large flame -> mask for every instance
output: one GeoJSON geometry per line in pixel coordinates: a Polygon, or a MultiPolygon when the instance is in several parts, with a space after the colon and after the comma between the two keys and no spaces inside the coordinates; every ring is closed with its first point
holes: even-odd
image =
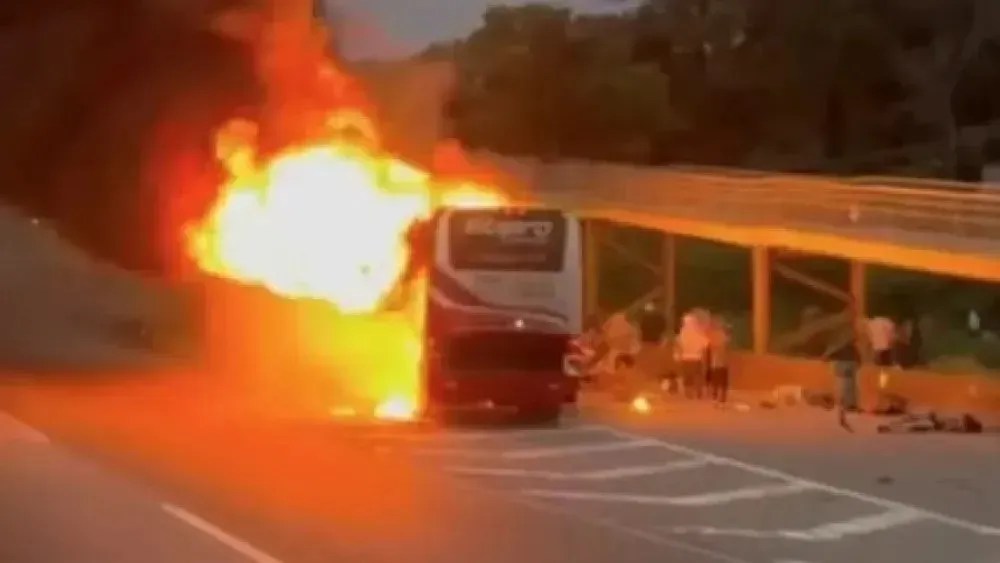
{"type": "Polygon", "coordinates": [[[199,266],[208,272],[249,283],[259,284],[284,297],[325,299],[344,313],[373,313],[397,283],[409,257],[405,237],[408,227],[430,213],[433,187],[427,174],[399,161],[375,154],[365,147],[333,136],[316,144],[288,149],[262,162],[247,131],[254,127],[238,121],[220,135],[219,152],[231,177],[208,216],[190,232],[190,247],[199,266]]]}
{"type": "MultiPolygon", "coordinates": [[[[258,124],[235,120],[218,132],[217,153],[229,176],[207,214],[189,226],[186,239],[188,253],[200,269],[215,276],[266,288],[276,295],[297,300],[322,300],[335,310],[337,321],[328,324],[314,323],[307,338],[313,346],[324,347],[330,369],[342,372],[334,375],[348,378],[356,388],[378,402],[376,414],[387,419],[410,419],[420,406],[419,354],[422,331],[422,291],[403,292],[407,302],[388,313],[384,309],[389,297],[399,295],[410,255],[406,235],[414,223],[428,217],[437,205],[466,206],[496,205],[504,201],[499,192],[470,181],[443,180],[380,150],[375,122],[360,108],[333,104],[300,140],[293,139],[281,150],[267,156],[261,151],[258,124]]],[[[331,405],[332,412],[351,413],[352,407],[331,405]]],[[[317,71],[321,78],[332,75],[327,64],[317,71]]],[[[295,117],[317,116],[314,108],[295,117]]],[[[422,288],[421,279],[405,281],[422,288]]]]}

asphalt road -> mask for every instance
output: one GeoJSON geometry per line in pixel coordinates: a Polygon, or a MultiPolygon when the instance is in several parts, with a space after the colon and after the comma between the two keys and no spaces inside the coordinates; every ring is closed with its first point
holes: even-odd
{"type": "Polygon", "coordinates": [[[238,563],[245,560],[239,553],[191,527],[191,515],[160,503],[151,492],[90,462],[52,445],[47,437],[0,412],[0,562],[46,563],[63,561],[81,563],[117,561],[238,563]]]}
{"type": "Polygon", "coordinates": [[[277,415],[274,409],[249,408],[249,398],[168,377],[129,385],[117,379],[87,384],[21,382],[0,387],[0,421],[0,562],[113,561],[393,562],[745,562],[998,563],[1000,556],[1000,436],[876,436],[869,420],[854,420],[854,434],[839,428],[827,413],[799,410],[737,412],[684,404],[660,406],[652,416],[638,417],[597,400],[557,428],[347,426],[277,415]]]}

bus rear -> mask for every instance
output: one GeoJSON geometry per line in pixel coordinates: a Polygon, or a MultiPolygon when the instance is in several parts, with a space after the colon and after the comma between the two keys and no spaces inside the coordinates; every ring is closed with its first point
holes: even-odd
{"type": "Polygon", "coordinates": [[[567,371],[567,355],[570,341],[581,330],[580,307],[582,288],[582,271],[580,261],[580,230],[579,221],[555,209],[444,209],[432,221],[431,257],[428,274],[427,348],[424,356],[428,406],[432,410],[476,409],[515,410],[521,414],[540,419],[557,419],[566,397],[574,392],[575,380],[567,371]]]}

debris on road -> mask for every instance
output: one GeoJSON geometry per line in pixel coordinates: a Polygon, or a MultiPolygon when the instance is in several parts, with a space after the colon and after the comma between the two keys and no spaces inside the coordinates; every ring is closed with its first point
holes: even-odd
{"type": "Polygon", "coordinates": [[[984,428],[982,422],[971,414],[965,413],[958,415],[939,415],[933,412],[922,414],[913,414],[904,416],[895,421],[877,426],[877,432],[882,433],[890,433],[894,432],[907,433],[922,433],[937,432],[975,434],[982,433],[984,428]]]}

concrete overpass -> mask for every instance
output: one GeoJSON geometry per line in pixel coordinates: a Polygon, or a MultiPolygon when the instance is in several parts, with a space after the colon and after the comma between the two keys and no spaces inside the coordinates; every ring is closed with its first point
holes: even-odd
{"type": "MultiPolygon", "coordinates": [[[[770,350],[770,279],[773,272],[854,305],[855,314],[865,314],[865,264],[873,264],[1000,283],[1000,194],[980,189],[977,185],[892,178],[860,178],[841,180],[814,176],[778,174],[699,167],[641,167],[577,161],[547,162],[481,153],[474,156],[476,164],[497,171],[501,182],[511,187],[521,202],[568,209],[587,219],[610,221],[676,235],[690,236],[750,248],[753,256],[754,350],[761,353],[770,350]],[[850,288],[835,288],[779,262],[779,256],[786,252],[842,258],[852,264],[850,288]]],[[[664,254],[664,296],[670,310],[674,272],[671,251],[664,254]]],[[[593,308],[596,301],[595,283],[591,283],[586,308],[593,308]]]]}

